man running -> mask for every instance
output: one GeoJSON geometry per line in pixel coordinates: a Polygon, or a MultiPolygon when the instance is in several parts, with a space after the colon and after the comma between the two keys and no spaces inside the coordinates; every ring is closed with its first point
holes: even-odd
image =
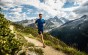
{"type": "Polygon", "coordinates": [[[43,27],[45,23],[45,21],[42,17],[42,14],[39,14],[39,20],[38,18],[35,22],[36,28],[38,28],[38,33],[39,35],[37,36],[41,37],[42,42],[43,44],[43,48],[45,48],[46,47],[44,42],[43,35],[43,27]]]}

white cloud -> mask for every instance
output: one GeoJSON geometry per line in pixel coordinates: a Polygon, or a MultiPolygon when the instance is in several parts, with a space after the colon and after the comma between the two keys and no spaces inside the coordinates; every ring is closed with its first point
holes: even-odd
{"type": "Polygon", "coordinates": [[[22,4],[26,4],[34,6],[39,9],[47,11],[48,13],[54,16],[58,14],[60,11],[59,11],[64,4],[62,1],[58,0],[57,0],[56,4],[54,0],[48,0],[44,2],[47,4],[42,3],[38,0],[25,0],[21,1],[17,0],[17,1],[20,5],[20,2],[22,4]],[[58,5],[58,6],[57,7],[57,5],[58,5]]]}
{"type": "Polygon", "coordinates": [[[75,4],[77,4],[81,5],[87,1],[88,1],[88,0],[65,0],[71,2],[75,2],[75,4]]]}
{"type": "Polygon", "coordinates": [[[15,8],[10,10],[13,12],[22,12],[22,8],[15,8]]]}
{"type": "Polygon", "coordinates": [[[9,7],[13,7],[15,5],[13,0],[0,0],[0,6],[3,7],[4,6],[9,7]]]}
{"type": "Polygon", "coordinates": [[[78,8],[79,6],[75,7],[73,7],[67,8],[62,8],[63,11],[71,11],[71,12],[78,8]]]}
{"type": "MultiPolygon", "coordinates": [[[[88,0],[61,0],[63,1],[59,0],[54,1],[56,0],[45,0],[44,3],[40,3],[40,1],[39,0],[35,0],[29,1],[31,0],[27,0],[23,3],[28,4],[34,6],[42,10],[45,10],[46,11],[53,16],[57,15],[60,16],[66,16],[64,15],[68,14],[63,11],[66,10],[66,9],[62,10],[62,8],[65,2],[67,1],[72,2],[76,2],[73,4],[77,4],[81,5],[87,1],[88,0]]],[[[71,8],[67,8],[67,12],[68,11],[72,12],[71,13],[70,15],[73,15],[74,18],[76,15],[74,17],[73,13],[73,9],[74,10],[79,7],[73,7],[71,8]]],[[[74,14],[75,14],[75,13],[74,12],[74,14]]]]}
{"type": "MultiPolygon", "coordinates": [[[[13,14],[17,17],[15,18],[18,18],[18,21],[20,19],[24,19],[28,18],[28,17],[25,12],[24,14],[22,13],[21,15],[20,12],[22,12],[22,8],[25,8],[20,6],[21,5],[26,4],[30,6],[30,5],[35,7],[39,9],[40,10],[42,10],[34,13],[35,14],[42,13],[46,14],[43,12],[43,10],[47,12],[49,15],[50,13],[50,16],[56,16],[56,15],[60,17],[65,17],[73,19],[77,17],[79,15],[77,14],[75,14],[76,13],[77,13],[81,14],[79,13],[85,13],[86,14],[88,10],[87,9],[88,7],[84,5],[88,5],[86,4],[88,3],[84,4],[86,1],[88,1],[88,0],[43,0],[45,1],[42,3],[41,4],[40,0],[1,0],[0,2],[0,6],[3,7],[4,10],[7,10],[12,7],[15,9],[10,10],[14,12],[11,13],[13,14]],[[76,2],[73,4],[79,4],[79,6],[75,7],[67,8],[63,8],[63,6],[66,1],[72,2],[76,2]],[[16,6],[18,6],[18,8],[14,8],[16,6]],[[8,7],[9,8],[4,8],[4,7],[8,7]],[[75,13],[73,12],[74,9],[75,11],[75,13]],[[25,16],[26,18],[24,18],[25,16]]],[[[30,12],[34,11],[31,9],[29,9],[27,13],[28,14],[30,14],[30,12]]],[[[48,17],[48,16],[44,16],[47,17],[48,17]]]]}
{"type": "Polygon", "coordinates": [[[17,16],[15,17],[22,15],[18,12],[11,12],[8,14],[13,14],[15,16],[17,16]]]}
{"type": "Polygon", "coordinates": [[[49,6],[53,9],[57,10],[61,9],[61,8],[64,4],[62,1],[64,0],[60,1],[62,0],[55,0],[57,1],[53,0],[46,0],[45,3],[45,4],[49,6]]]}
{"type": "Polygon", "coordinates": [[[84,2],[86,3],[83,3],[80,7],[73,11],[77,14],[80,15],[88,15],[88,1],[84,2]]]}
{"type": "Polygon", "coordinates": [[[64,16],[70,20],[72,20],[77,19],[78,15],[73,12],[67,12],[66,16],[64,16]]]}
{"type": "Polygon", "coordinates": [[[30,11],[30,13],[33,12],[33,9],[29,9],[27,10],[29,14],[30,11]]]}
{"type": "Polygon", "coordinates": [[[10,8],[5,7],[7,8],[4,7],[0,7],[4,10],[8,10],[10,8]]]}
{"type": "Polygon", "coordinates": [[[80,17],[85,14],[88,14],[88,8],[87,10],[88,7],[88,0],[67,0],[70,2],[75,2],[75,4],[79,4],[79,6],[69,8],[61,9],[67,13],[65,17],[70,19],[71,20],[78,19],[76,18],[80,17]],[[85,6],[86,4],[87,6],[85,6]]]}
{"type": "Polygon", "coordinates": [[[27,19],[28,17],[25,13],[25,12],[20,14],[19,12],[11,12],[11,14],[15,15],[13,16],[7,16],[6,14],[7,19],[10,19],[12,21],[19,21],[27,19]]]}

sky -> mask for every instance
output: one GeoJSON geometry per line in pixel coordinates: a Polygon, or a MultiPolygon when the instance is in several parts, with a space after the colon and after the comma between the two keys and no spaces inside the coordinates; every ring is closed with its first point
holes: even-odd
{"type": "Polygon", "coordinates": [[[5,16],[8,20],[15,21],[19,21],[27,19],[29,20],[30,19],[34,19],[38,18],[38,14],[41,13],[43,14],[43,18],[46,19],[56,17],[54,16],[60,17],[64,17],[70,20],[73,20],[84,15],[88,15],[88,0],[0,0],[0,7],[2,8],[2,12],[6,15],[5,16]]]}

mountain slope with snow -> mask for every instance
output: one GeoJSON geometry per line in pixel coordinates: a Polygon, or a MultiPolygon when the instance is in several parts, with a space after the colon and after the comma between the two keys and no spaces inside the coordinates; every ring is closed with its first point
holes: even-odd
{"type": "Polygon", "coordinates": [[[54,29],[50,32],[53,36],[56,36],[63,41],[69,45],[71,45],[79,49],[80,50],[88,52],[87,48],[88,50],[88,44],[87,46],[88,42],[88,29],[87,31],[88,27],[88,16],[86,15],[82,16],[82,17],[72,21],[66,23],[62,25],[58,28],[54,29]]]}
{"type": "MultiPolygon", "coordinates": [[[[59,19],[56,15],[54,18],[50,18],[46,20],[45,19],[46,24],[44,28],[46,32],[51,30],[62,25],[63,24],[69,21],[68,19],[62,17],[60,18],[59,19]]],[[[16,23],[20,24],[27,27],[33,27],[34,29],[35,25],[34,24],[36,19],[31,19],[33,20],[26,20],[15,22],[16,23]]]]}

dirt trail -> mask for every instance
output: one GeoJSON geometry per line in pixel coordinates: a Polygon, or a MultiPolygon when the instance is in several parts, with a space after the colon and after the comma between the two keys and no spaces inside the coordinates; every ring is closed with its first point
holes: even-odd
{"type": "Polygon", "coordinates": [[[44,55],[66,55],[66,54],[60,51],[58,51],[53,48],[49,46],[46,46],[46,48],[42,48],[42,46],[42,43],[35,39],[30,38],[26,37],[24,37],[27,41],[32,43],[36,46],[41,48],[43,49],[42,50],[44,51],[44,55]]]}
{"type": "MultiPolygon", "coordinates": [[[[45,46],[47,47],[45,48],[42,47],[42,43],[39,41],[35,39],[24,36],[24,37],[27,41],[32,43],[37,47],[41,48],[44,52],[44,55],[66,55],[66,54],[60,51],[58,51],[53,48],[49,46],[45,46]]],[[[10,28],[12,33],[14,33],[14,26],[13,25],[9,25],[11,26],[8,28],[10,28]]]]}
{"type": "Polygon", "coordinates": [[[14,26],[13,25],[9,25],[11,26],[9,27],[11,31],[11,33],[14,33],[14,26]]]}

